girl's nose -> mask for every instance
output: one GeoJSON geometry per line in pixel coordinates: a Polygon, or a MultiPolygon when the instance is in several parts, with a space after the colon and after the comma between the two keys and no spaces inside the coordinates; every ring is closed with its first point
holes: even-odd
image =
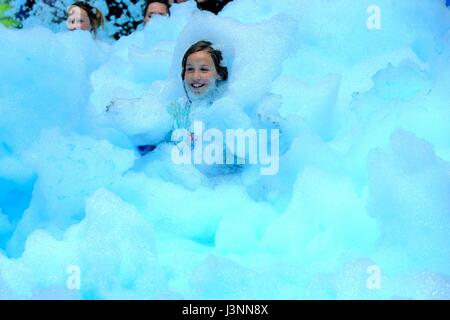
{"type": "Polygon", "coordinates": [[[198,80],[199,79],[201,78],[201,73],[199,71],[195,71],[194,74],[194,79],[198,80]]]}

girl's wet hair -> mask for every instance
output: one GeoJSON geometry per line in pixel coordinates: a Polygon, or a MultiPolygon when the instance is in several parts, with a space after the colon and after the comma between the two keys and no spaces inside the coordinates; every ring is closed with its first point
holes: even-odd
{"type": "Polygon", "coordinates": [[[223,59],[221,51],[214,49],[212,43],[208,41],[203,40],[195,43],[187,50],[183,57],[182,62],[182,71],[181,76],[183,81],[185,78],[185,73],[187,61],[188,58],[191,54],[202,51],[206,51],[210,54],[215,66],[216,70],[222,81],[227,80],[228,76],[228,70],[226,66],[222,66],[221,63],[223,59]]]}
{"type": "Polygon", "coordinates": [[[82,1],[77,1],[70,5],[67,10],[67,14],[70,10],[70,9],[76,6],[84,10],[87,14],[90,21],[90,23],[92,27],[92,31],[96,36],[98,28],[100,27],[104,28],[104,17],[100,10],[86,2],[82,1]]]}

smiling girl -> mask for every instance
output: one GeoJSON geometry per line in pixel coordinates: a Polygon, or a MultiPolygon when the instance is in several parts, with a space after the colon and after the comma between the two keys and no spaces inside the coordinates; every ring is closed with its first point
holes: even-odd
{"type": "MultiPolygon", "coordinates": [[[[216,99],[220,97],[225,88],[224,84],[228,78],[228,72],[227,68],[221,64],[223,59],[220,51],[214,48],[211,42],[202,40],[195,43],[185,52],[181,64],[182,70],[181,74],[185,95],[170,104],[165,108],[170,116],[172,122],[170,131],[164,134],[165,138],[159,142],[153,141],[152,144],[138,145],[137,150],[142,156],[154,150],[160,142],[170,142],[172,132],[178,129],[185,129],[189,132],[193,132],[191,125],[194,119],[191,116],[193,110],[199,107],[210,107],[216,99]]],[[[132,101],[125,99],[115,99],[106,107],[106,111],[113,116],[120,114],[119,109],[124,110],[129,110],[128,106],[133,106],[146,103],[141,99],[133,99],[132,101]]],[[[192,134],[192,141],[183,141],[194,144],[194,138],[192,134]]]]}
{"type": "Polygon", "coordinates": [[[221,64],[223,59],[221,51],[215,49],[211,42],[203,40],[195,43],[187,50],[182,59],[182,69],[181,76],[186,96],[168,106],[168,111],[174,118],[174,129],[182,128],[189,129],[191,122],[189,116],[192,109],[199,105],[208,106],[212,104],[221,94],[223,90],[223,86],[228,78],[228,71],[227,67],[221,64]]]}

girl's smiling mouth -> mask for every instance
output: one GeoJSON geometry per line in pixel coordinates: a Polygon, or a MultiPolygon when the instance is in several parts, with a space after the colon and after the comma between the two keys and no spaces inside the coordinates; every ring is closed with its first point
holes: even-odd
{"type": "Polygon", "coordinates": [[[203,87],[206,85],[203,83],[192,83],[191,86],[196,89],[198,89],[203,87]]]}

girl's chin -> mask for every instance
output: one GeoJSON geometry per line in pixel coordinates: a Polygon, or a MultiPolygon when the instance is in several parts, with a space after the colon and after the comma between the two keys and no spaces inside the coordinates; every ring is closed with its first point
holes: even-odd
{"type": "Polygon", "coordinates": [[[188,95],[191,100],[196,100],[209,99],[209,98],[212,94],[213,96],[214,88],[215,87],[207,86],[200,88],[194,88],[191,86],[185,86],[188,95]]]}
{"type": "Polygon", "coordinates": [[[205,93],[209,90],[201,90],[195,89],[191,89],[189,90],[192,95],[196,97],[200,97],[204,95],[205,95],[205,93]]]}

